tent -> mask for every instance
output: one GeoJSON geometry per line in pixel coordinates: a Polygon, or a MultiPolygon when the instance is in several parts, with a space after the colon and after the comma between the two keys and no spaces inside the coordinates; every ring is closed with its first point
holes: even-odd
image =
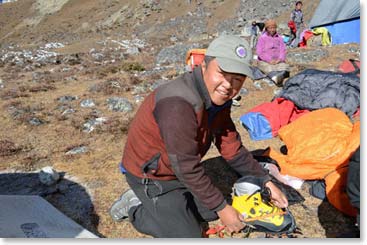
{"type": "Polygon", "coordinates": [[[0,0],[0,4],[5,3],[11,2],[15,2],[17,0],[0,0]]]}
{"type": "Polygon", "coordinates": [[[309,24],[310,29],[317,27],[326,27],[331,35],[332,40],[332,44],[354,43],[360,43],[360,0],[351,0],[347,1],[341,0],[321,0],[309,24]]]}

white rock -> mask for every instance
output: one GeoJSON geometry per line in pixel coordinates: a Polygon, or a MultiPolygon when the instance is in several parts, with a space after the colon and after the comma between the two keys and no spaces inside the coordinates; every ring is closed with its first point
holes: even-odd
{"type": "Polygon", "coordinates": [[[47,166],[43,168],[42,168],[40,172],[39,173],[39,179],[41,183],[46,185],[49,186],[53,185],[54,184],[58,181],[60,177],[59,173],[52,168],[53,167],[47,166]]]}

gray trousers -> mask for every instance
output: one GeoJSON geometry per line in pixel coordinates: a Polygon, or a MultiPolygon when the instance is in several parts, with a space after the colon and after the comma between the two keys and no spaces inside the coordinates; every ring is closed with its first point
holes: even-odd
{"type": "Polygon", "coordinates": [[[142,203],[138,206],[134,207],[129,210],[129,218],[135,229],[142,233],[161,238],[198,238],[203,237],[204,227],[210,221],[218,219],[217,213],[204,207],[182,183],[177,180],[165,181],[159,181],[155,180],[138,178],[127,172],[126,179],[131,188],[135,193],[142,203]]]}
{"type": "Polygon", "coordinates": [[[257,43],[257,35],[251,35],[250,40],[250,46],[251,48],[255,48],[257,43]]]}
{"type": "Polygon", "coordinates": [[[299,42],[301,41],[300,38],[301,34],[303,30],[302,25],[302,23],[296,23],[296,27],[297,29],[296,33],[296,37],[293,44],[293,47],[298,47],[299,42]]]}

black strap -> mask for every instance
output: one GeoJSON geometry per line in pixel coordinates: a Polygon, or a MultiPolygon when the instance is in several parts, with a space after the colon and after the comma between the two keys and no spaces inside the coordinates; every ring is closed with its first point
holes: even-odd
{"type": "Polygon", "coordinates": [[[358,74],[360,73],[360,68],[357,64],[357,61],[353,59],[349,59],[349,60],[352,64],[355,70],[355,71],[349,73],[358,74]]]}

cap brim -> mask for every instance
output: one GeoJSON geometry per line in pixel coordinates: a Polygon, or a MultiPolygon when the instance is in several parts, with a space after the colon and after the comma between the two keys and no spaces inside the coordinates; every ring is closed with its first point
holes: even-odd
{"type": "Polygon", "coordinates": [[[224,71],[230,73],[234,73],[249,76],[252,80],[254,76],[251,68],[250,65],[246,65],[246,64],[229,59],[220,57],[216,57],[218,63],[220,68],[224,71]]]}

